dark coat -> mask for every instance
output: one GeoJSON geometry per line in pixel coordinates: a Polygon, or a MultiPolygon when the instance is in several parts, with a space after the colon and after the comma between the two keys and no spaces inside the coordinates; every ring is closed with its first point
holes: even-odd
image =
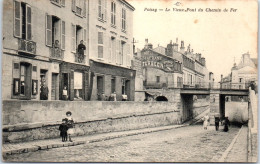
{"type": "Polygon", "coordinates": [[[229,130],[230,122],[227,118],[224,122],[224,131],[227,132],[229,130]]]}
{"type": "Polygon", "coordinates": [[[60,132],[60,136],[63,137],[63,136],[67,136],[68,125],[64,123],[62,123],[59,127],[60,132]]]}

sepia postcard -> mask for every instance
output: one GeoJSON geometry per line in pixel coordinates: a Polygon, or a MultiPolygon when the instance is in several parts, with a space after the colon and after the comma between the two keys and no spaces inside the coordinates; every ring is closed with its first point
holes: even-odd
{"type": "Polygon", "coordinates": [[[2,162],[9,162],[190,162],[258,162],[258,44],[258,1],[254,0],[143,0],[2,0],[2,87],[2,162]]]}

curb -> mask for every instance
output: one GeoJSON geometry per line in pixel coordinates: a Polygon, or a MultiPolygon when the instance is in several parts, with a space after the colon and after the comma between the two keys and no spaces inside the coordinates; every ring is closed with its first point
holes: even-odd
{"type": "Polygon", "coordinates": [[[36,151],[49,149],[56,148],[74,146],[89,143],[99,142],[112,139],[130,136],[141,134],[145,134],[149,133],[162,131],[167,130],[175,129],[183,127],[188,126],[188,124],[183,124],[185,125],[179,125],[171,127],[167,127],[159,129],[144,130],[139,132],[131,132],[124,134],[117,134],[109,136],[103,137],[97,139],[93,139],[87,140],[86,139],[72,142],[59,143],[41,144],[32,144],[31,146],[15,149],[13,149],[5,151],[2,150],[2,157],[5,157],[9,155],[26,153],[29,152],[34,152],[36,151]]]}
{"type": "Polygon", "coordinates": [[[220,162],[225,162],[225,160],[227,157],[229,153],[233,147],[235,143],[237,140],[237,139],[241,132],[244,127],[243,124],[242,126],[238,133],[232,141],[231,143],[222,155],[222,157],[217,161],[220,162]]]}

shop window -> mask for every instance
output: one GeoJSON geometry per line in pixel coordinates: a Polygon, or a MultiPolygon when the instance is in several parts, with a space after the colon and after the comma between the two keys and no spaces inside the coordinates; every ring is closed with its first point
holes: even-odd
{"type": "Polygon", "coordinates": [[[82,100],[83,98],[83,73],[79,72],[76,72],[75,70],[74,75],[74,100],[82,100]]]}
{"type": "MultiPolygon", "coordinates": [[[[21,63],[14,63],[13,72],[13,95],[15,96],[19,96],[16,98],[27,99],[31,99],[32,87],[32,65],[28,63],[23,63],[23,62],[21,63]]],[[[37,90],[36,93],[37,95],[37,90]]]]}
{"type": "Polygon", "coordinates": [[[126,79],[122,78],[124,79],[121,79],[122,87],[122,94],[125,94],[126,92],[126,79]]]}
{"type": "Polygon", "coordinates": [[[114,93],[115,92],[116,84],[114,76],[111,80],[111,93],[114,93]]]}
{"type": "Polygon", "coordinates": [[[47,70],[45,70],[41,69],[40,72],[40,79],[41,77],[40,85],[41,89],[40,87],[40,100],[48,100],[49,89],[48,88],[47,83],[48,85],[47,78],[47,70]]]}

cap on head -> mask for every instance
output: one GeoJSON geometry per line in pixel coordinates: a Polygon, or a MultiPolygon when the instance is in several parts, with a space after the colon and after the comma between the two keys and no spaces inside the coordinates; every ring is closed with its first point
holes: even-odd
{"type": "Polygon", "coordinates": [[[71,115],[73,114],[69,111],[65,113],[67,114],[65,115],[71,115]]]}

